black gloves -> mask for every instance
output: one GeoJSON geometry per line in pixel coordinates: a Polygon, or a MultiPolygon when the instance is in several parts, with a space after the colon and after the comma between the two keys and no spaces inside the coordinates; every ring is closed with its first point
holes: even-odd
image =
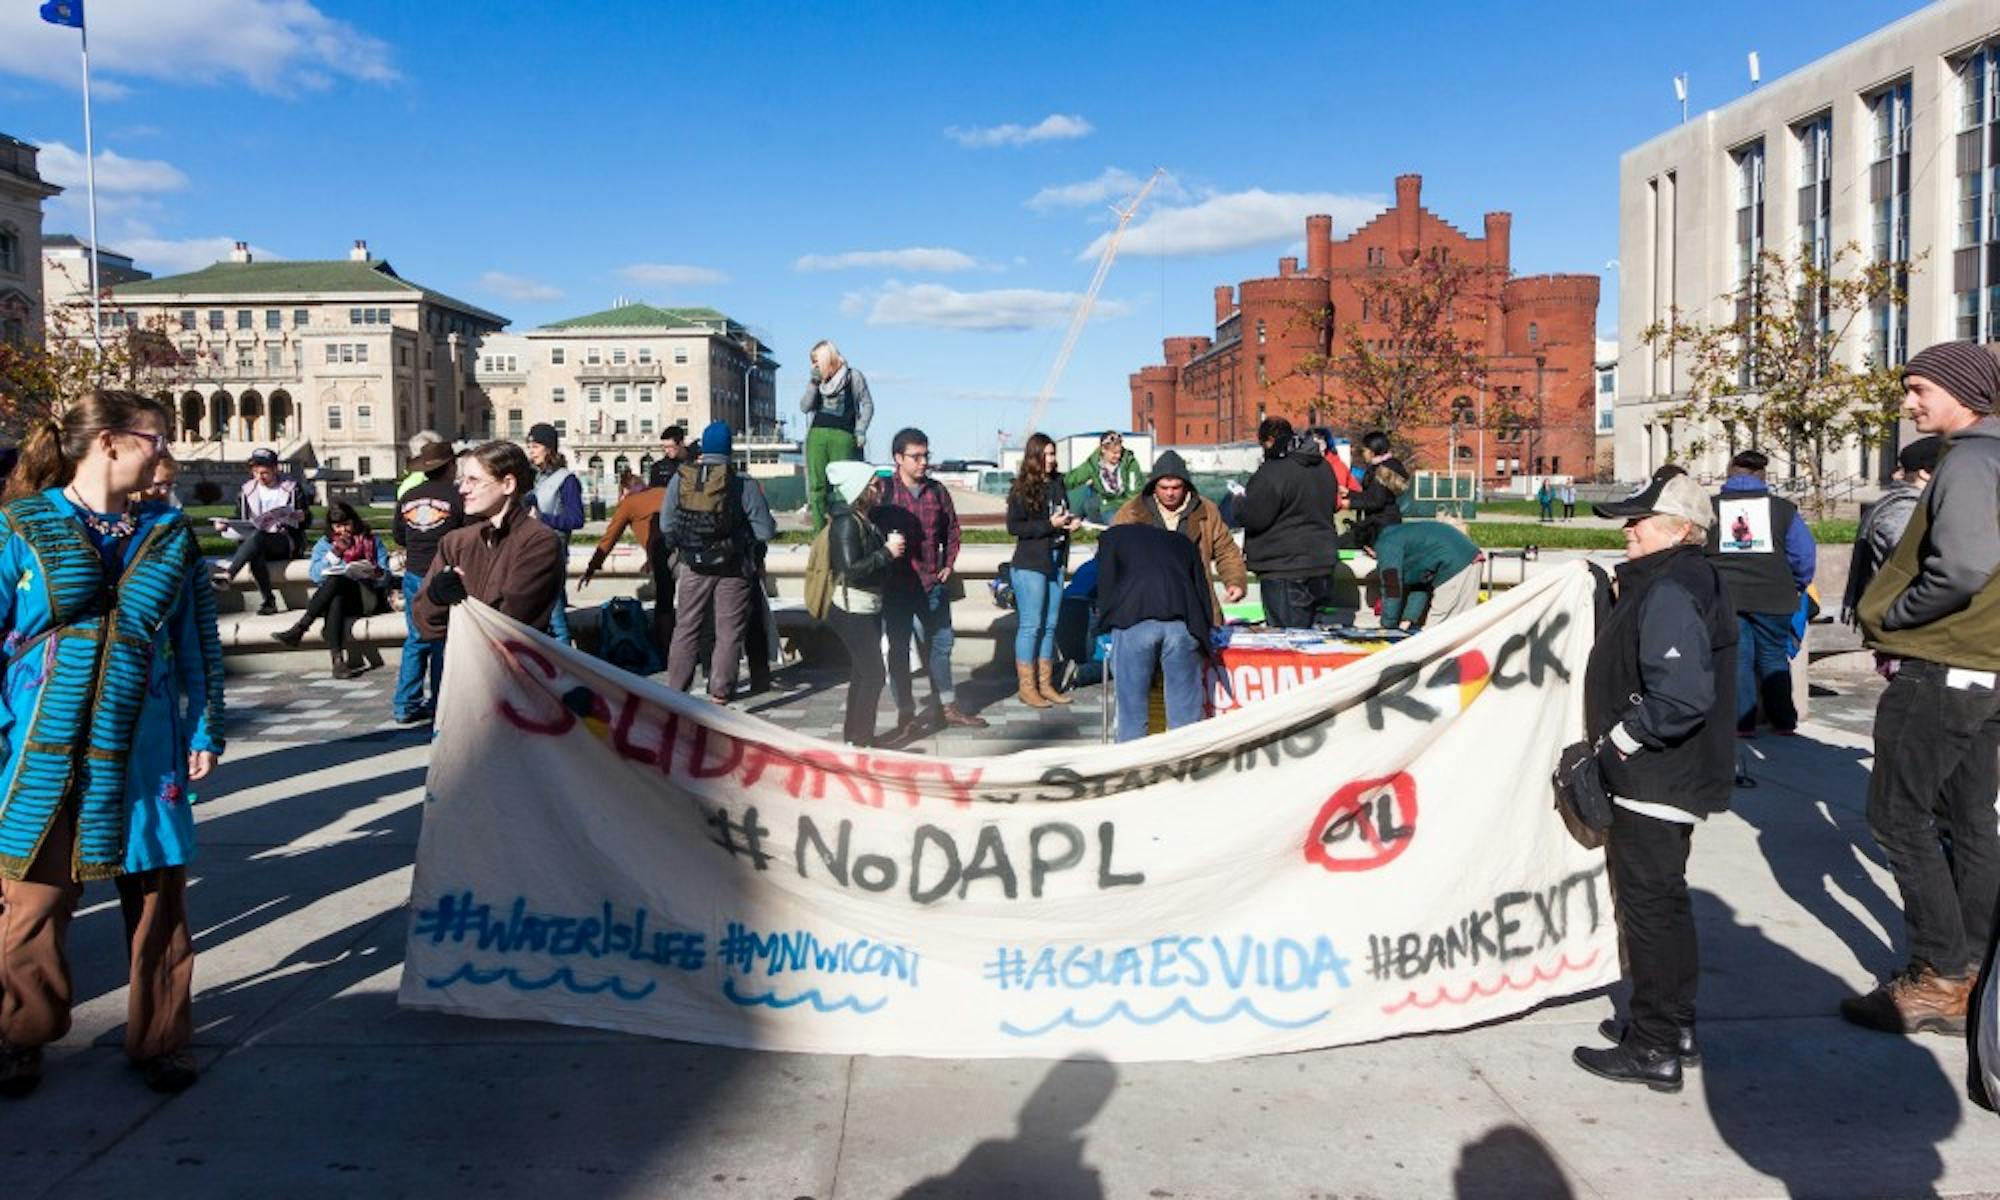
{"type": "Polygon", "coordinates": [[[469,596],[461,574],[457,570],[443,569],[434,574],[426,586],[426,595],[433,604],[448,607],[467,600],[469,596]]]}

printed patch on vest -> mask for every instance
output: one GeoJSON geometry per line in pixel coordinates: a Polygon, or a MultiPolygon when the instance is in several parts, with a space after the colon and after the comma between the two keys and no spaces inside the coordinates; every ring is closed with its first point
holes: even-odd
{"type": "Polygon", "coordinates": [[[405,501],[402,506],[401,515],[406,526],[411,532],[428,533],[442,528],[450,518],[451,508],[447,501],[435,498],[424,497],[405,501]]]}
{"type": "Polygon", "coordinates": [[[1773,549],[1771,508],[1769,496],[1758,496],[1741,499],[1722,499],[1719,505],[1719,552],[1726,554],[1766,553],[1773,549]]]}

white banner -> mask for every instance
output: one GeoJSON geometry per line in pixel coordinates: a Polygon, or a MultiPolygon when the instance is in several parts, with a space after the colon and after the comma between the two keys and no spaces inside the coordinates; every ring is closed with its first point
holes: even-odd
{"type": "Polygon", "coordinates": [[[735,1046],[847,1054],[1060,1057],[1087,1050],[1114,1060],[1206,1060],[1326,1046],[1484,1022],[1617,979],[1619,961],[1602,855],[1576,846],[1553,811],[1548,778],[1560,746],[1580,735],[1582,673],[1592,634],[1591,582],[1581,564],[1545,572],[1493,603],[1310,684],[1185,729],[1123,745],[1069,744],[999,757],[955,759],[841,747],[668,690],[559,645],[476,603],[454,614],[400,1003],[479,1016],[546,1020],[735,1046]]]}

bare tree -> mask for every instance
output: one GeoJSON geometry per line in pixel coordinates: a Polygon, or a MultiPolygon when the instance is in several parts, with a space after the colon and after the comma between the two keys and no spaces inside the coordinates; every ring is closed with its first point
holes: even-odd
{"type": "Polygon", "coordinates": [[[1456,394],[1486,389],[1489,365],[1483,351],[1483,326],[1494,303],[1492,270],[1430,255],[1404,267],[1365,276],[1359,287],[1363,302],[1362,319],[1343,322],[1332,339],[1325,371],[1343,386],[1344,414],[1355,428],[1384,429],[1405,453],[1410,445],[1404,431],[1447,423],[1447,406],[1456,394]]]}

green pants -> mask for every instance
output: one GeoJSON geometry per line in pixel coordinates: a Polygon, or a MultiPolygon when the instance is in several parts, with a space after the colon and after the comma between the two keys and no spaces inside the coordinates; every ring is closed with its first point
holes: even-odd
{"type": "Polygon", "coordinates": [[[859,442],[851,432],[829,427],[808,428],[804,444],[807,497],[812,519],[814,533],[826,525],[828,504],[827,468],[830,463],[860,459],[859,442]]]}

